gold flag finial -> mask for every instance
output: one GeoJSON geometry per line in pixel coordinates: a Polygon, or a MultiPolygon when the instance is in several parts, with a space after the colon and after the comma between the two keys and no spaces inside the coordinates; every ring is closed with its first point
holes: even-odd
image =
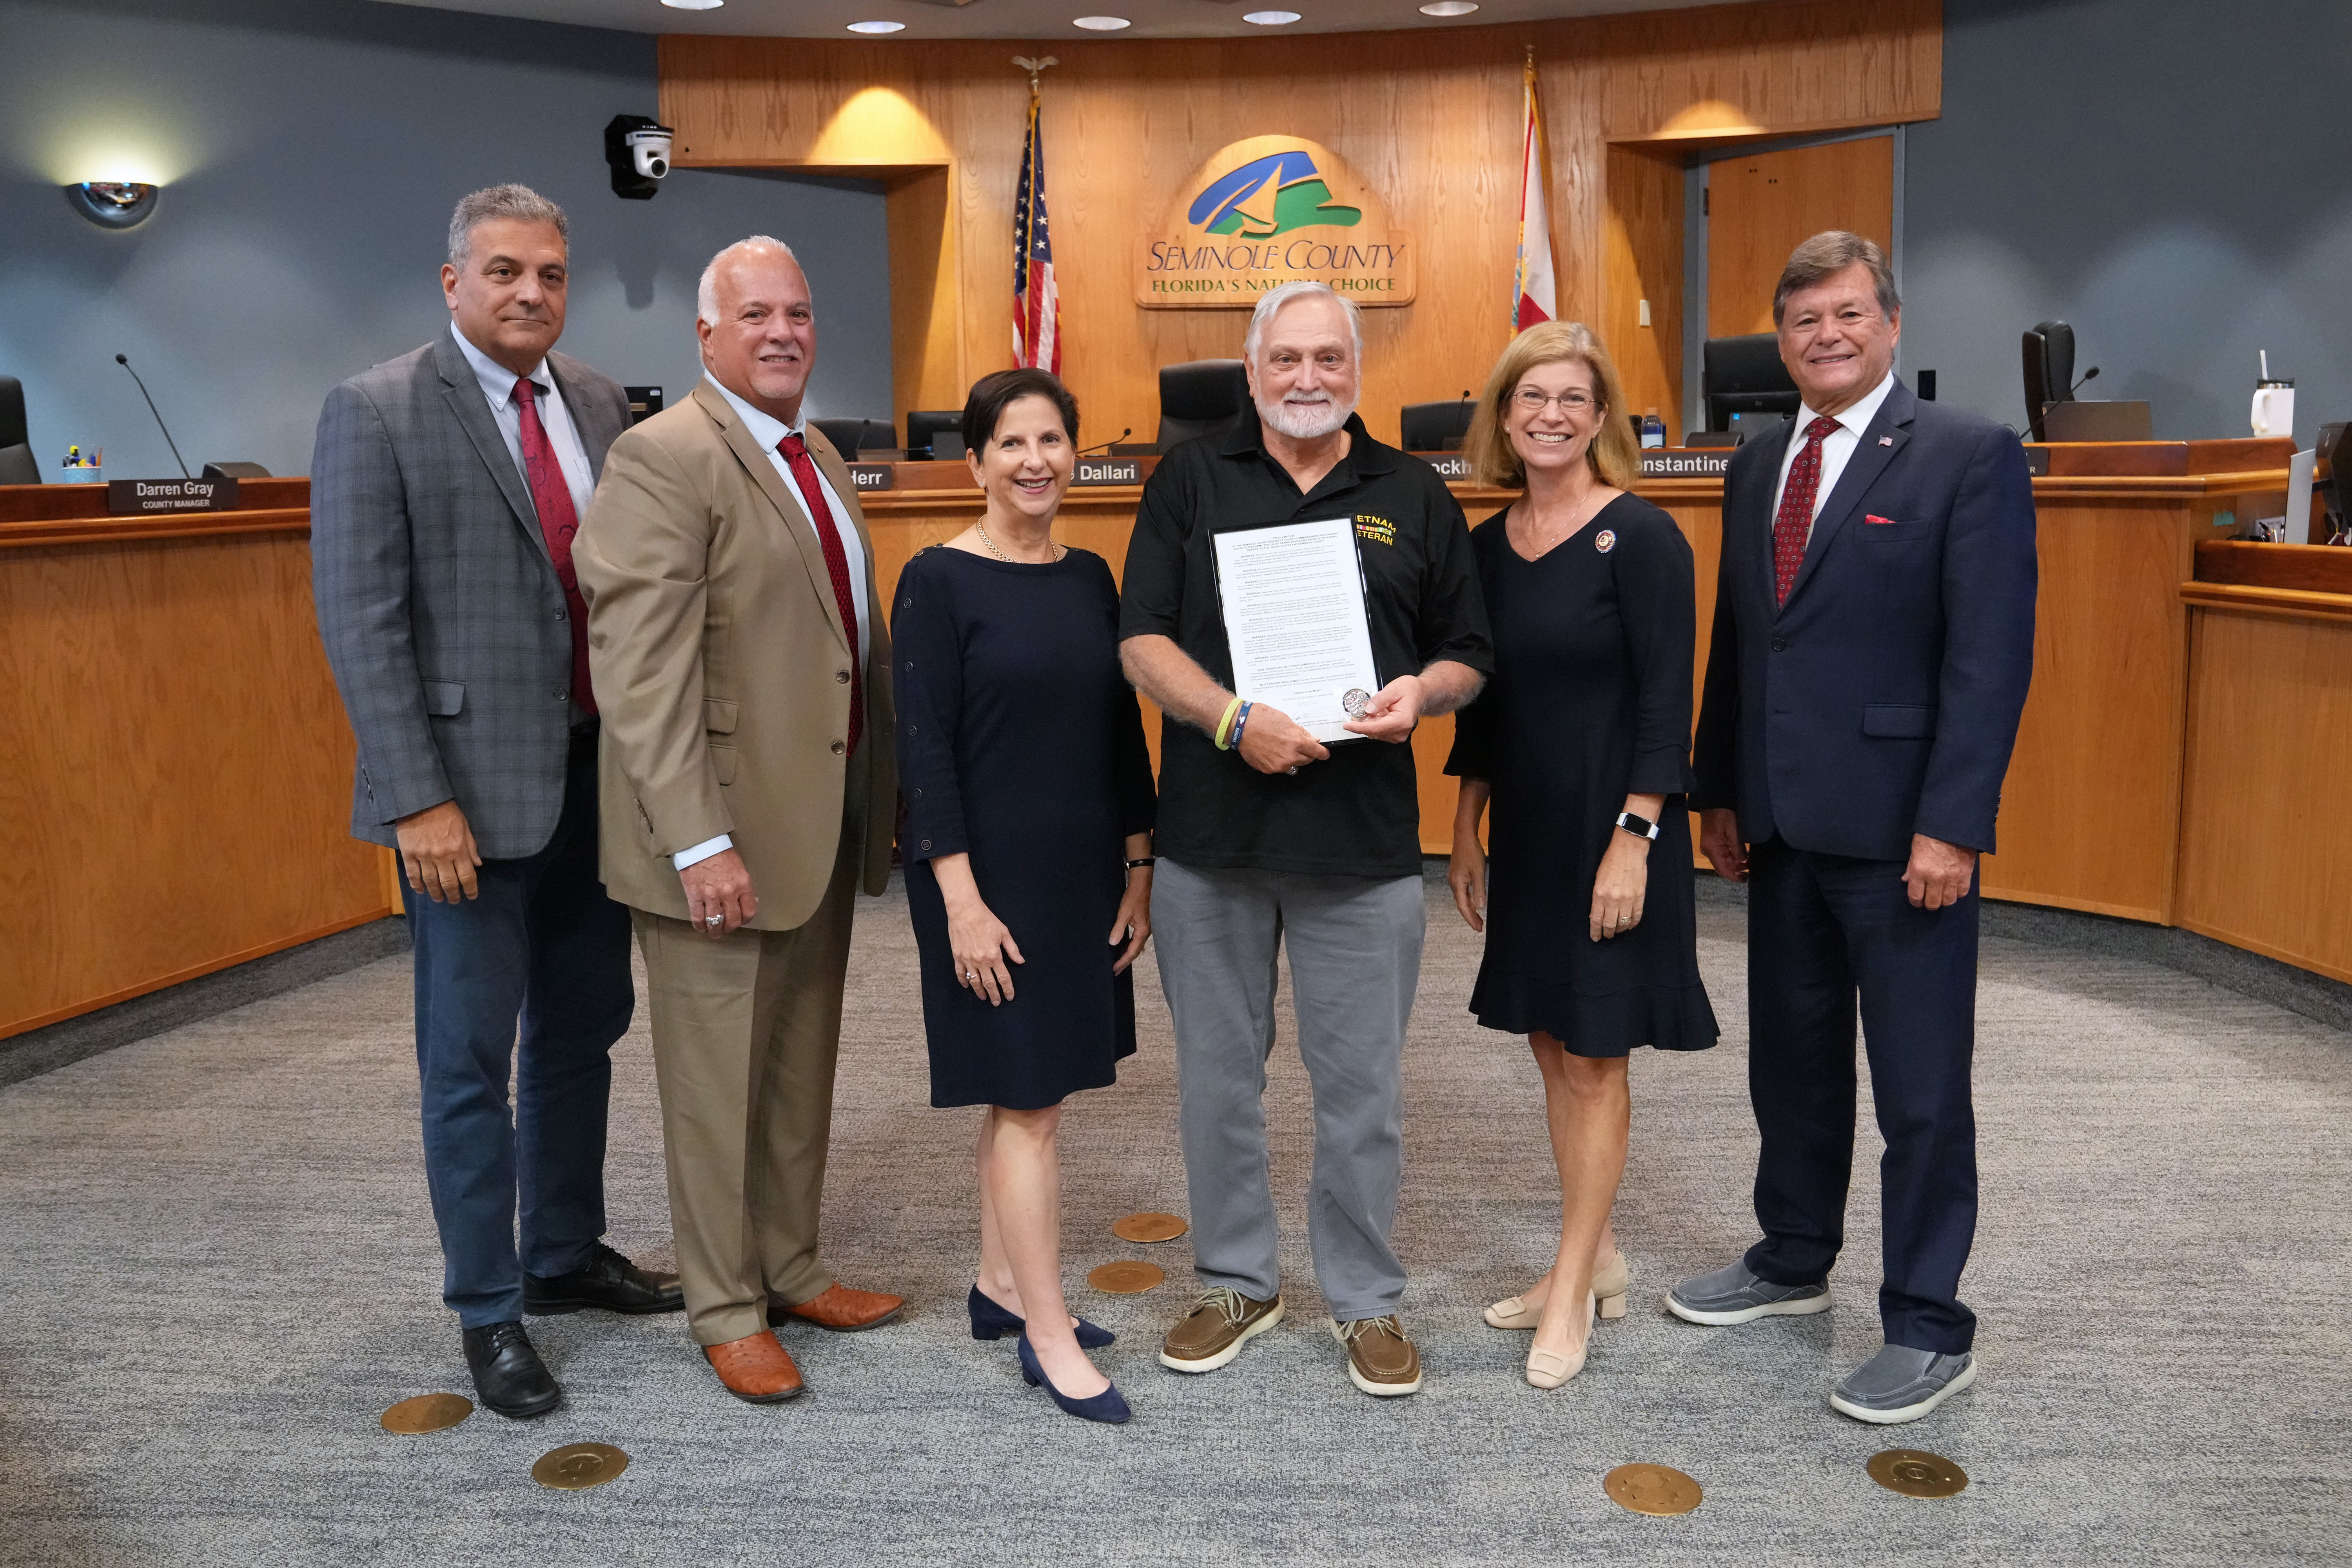
{"type": "Polygon", "coordinates": [[[1033,94],[1039,89],[1040,74],[1042,70],[1058,64],[1056,58],[1049,56],[1039,58],[1013,57],[1011,63],[1028,71],[1033,94]]]}

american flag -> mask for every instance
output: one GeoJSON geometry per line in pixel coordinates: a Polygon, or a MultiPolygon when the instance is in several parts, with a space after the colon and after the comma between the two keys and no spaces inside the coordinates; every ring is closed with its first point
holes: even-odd
{"type": "Polygon", "coordinates": [[[1022,367],[1044,368],[1058,375],[1061,353],[1058,322],[1058,303],[1047,218],[1038,94],[1033,88],[1016,199],[1013,234],[1015,255],[1013,290],[1016,364],[1022,367]]]}

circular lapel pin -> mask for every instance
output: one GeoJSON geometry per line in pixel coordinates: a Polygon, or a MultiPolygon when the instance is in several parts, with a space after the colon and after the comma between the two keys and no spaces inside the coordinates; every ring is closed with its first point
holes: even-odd
{"type": "Polygon", "coordinates": [[[1604,529],[1598,533],[1594,541],[1596,551],[1604,554],[1612,551],[1618,539],[1613,531],[1604,529]]]}

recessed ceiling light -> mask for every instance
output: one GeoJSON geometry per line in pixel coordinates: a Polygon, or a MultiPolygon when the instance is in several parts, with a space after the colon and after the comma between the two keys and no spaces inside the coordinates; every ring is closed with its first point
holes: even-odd
{"type": "Polygon", "coordinates": [[[1105,16],[1089,16],[1074,18],[1074,26],[1085,29],[1097,31],[1114,31],[1127,28],[1131,25],[1129,20],[1124,17],[1105,16]]]}
{"type": "Polygon", "coordinates": [[[892,34],[905,29],[906,24],[893,20],[872,20],[848,24],[846,29],[858,34],[877,35],[892,34]]]}
{"type": "Polygon", "coordinates": [[[1283,10],[1263,10],[1245,14],[1243,19],[1246,22],[1267,26],[1286,25],[1301,20],[1301,13],[1283,10]]]}
{"type": "Polygon", "coordinates": [[[662,4],[668,7],[688,10],[704,10],[717,8],[723,4],[723,0],[662,0],[662,4]]]}
{"type": "Polygon", "coordinates": [[[1432,0],[1419,7],[1422,14],[1436,17],[1447,18],[1467,15],[1480,8],[1475,0],[1432,0]]]}

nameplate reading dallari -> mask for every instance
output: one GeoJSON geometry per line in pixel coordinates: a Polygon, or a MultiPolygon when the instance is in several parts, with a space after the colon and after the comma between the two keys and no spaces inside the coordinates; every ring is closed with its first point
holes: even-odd
{"type": "Polygon", "coordinates": [[[1139,485],[1142,481],[1142,465],[1139,459],[1131,458],[1079,458],[1074,463],[1073,488],[1139,485]]]}

